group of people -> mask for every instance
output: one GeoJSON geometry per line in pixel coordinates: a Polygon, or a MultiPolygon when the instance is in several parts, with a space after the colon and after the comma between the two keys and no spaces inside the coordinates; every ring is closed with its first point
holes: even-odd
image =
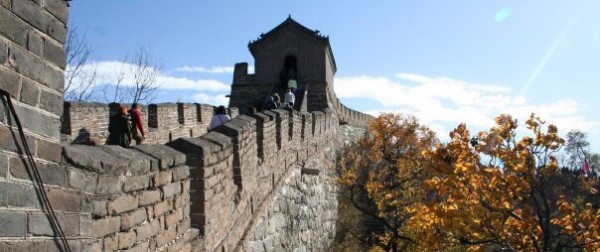
{"type": "MultiPolygon", "coordinates": [[[[110,145],[118,145],[124,147],[129,147],[134,139],[136,145],[142,144],[146,137],[143,126],[143,122],[141,112],[137,103],[133,103],[131,109],[127,110],[127,108],[121,105],[115,106],[110,111],[110,115],[108,128],[109,134],[105,144],[110,145]]],[[[231,120],[231,117],[227,114],[224,106],[220,106],[216,109],[215,114],[212,118],[209,127],[209,131],[231,120]]]]}
{"type": "Polygon", "coordinates": [[[110,110],[110,115],[108,128],[109,134],[105,144],[110,145],[119,145],[123,147],[127,147],[131,145],[131,141],[134,140],[138,146],[141,142],[145,140],[145,135],[142,120],[141,112],[137,103],[132,103],[131,109],[127,110],[127,108],[121,105],[116,106],[110,110]]]}
{"type": "Polygon", "coordinates": [[[280,97],[279,94],[275,93],[268,99],[264,106],[264,110],[267,110],[279,108],[293,108],[295,101],[295,95],[291,88],[288,88],[285,94],[283,103],[280,101],[280,97]]]}

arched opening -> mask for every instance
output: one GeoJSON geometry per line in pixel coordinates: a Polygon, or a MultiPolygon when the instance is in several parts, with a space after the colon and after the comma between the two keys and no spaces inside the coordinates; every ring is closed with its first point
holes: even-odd
{"type": "Polygon", "coordinates": [[[282,89],[285,89],[289,80],[297,80],[298,76],[297,58],[293,55],[289,55],[285,57],[282,71],[281,72],[280,76],[282,87],[282,89]]]}

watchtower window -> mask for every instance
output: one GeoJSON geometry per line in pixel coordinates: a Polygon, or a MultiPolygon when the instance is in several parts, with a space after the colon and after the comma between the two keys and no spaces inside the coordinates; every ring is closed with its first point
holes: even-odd
{"type": "Polygon", "coordinates": [[[285,57],[283,69],[282,68],[280,79],[282,86],[282,88],[286,88],[289,80],[297,80],[298,76],[297,59],[294,55],[289,55],[285,57]]]}

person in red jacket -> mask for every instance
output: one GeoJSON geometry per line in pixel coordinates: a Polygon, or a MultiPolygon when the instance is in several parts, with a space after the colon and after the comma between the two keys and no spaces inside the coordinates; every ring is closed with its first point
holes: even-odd
{"type": "Polygon", "coordinates": [[[137,103],[133,103],[130,110],[130,114],[132,125],[133,126],[132,133],[133,137],[136,142],[136,145],[139,145],[145,139],[145,135],[142,121],[143,121],[141,113],[139,110],[138,105],[137,103]]]}

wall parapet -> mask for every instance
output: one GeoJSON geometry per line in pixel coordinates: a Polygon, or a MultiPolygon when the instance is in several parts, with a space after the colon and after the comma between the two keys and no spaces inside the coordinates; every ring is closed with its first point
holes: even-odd
{"type": "Polygon", "coordinates": [[[183,154],[163,145],[142,145],[127,149],[116,146],[100,146],[70,145],[63,147],[63,165],[68,171],[68,183],[81,197],[82,206],[80,210],[81,233],[84,237],[85,248],[92,251],[106,251],[129,250],[142,251],[171,250],[175,251],[191,249],[191,240],[197,237],[197,230],[190,228],[189,207],[189,169],[185,164],[186,160],[183,154]]]}
{"type": "Polygon", "coordinates": [[[190,167],[191,193],[191,226],[199,229],[205,244],[205,251],[229,251],[235,249],[248,231],[251,221],[280,185],[283,178],[289,173],[291,168],[300,165],[319,150],[319,145],[324,145],[335,132],[339,124],[337,117],[331,110],[303,113],[291,110],[276,109],[248,116],[242,115],[218,127],[213,131],[198,138],[185,137],[174,140],[166,145],[186,154],[186,164],[190,167]]]}
{"type": "MultiPolygon", "coordinates": [[[[151,144],[163,144],[180,137],[197,137],[207,132],[212,116],[214,115],[215,107],[211,105],[194,103],[159,103],[146,106],[140,105],[140,109],[144,120],[144,128],[146,136],[144,143],[151,144]]],[[[74,143],[88,143],[92,142],[96,145],[103,145],[108,135],[109,111],[109,104],[82,102],[65,102],[63,108],[61,131],[63,135],[63,140],[74,143]]],[[[237,116],[239,112],[237,108],[229,108],[228,113],[233,117],[237,116]]],[[[131,104],[122,104],[128,108],[131,104]]]]}

